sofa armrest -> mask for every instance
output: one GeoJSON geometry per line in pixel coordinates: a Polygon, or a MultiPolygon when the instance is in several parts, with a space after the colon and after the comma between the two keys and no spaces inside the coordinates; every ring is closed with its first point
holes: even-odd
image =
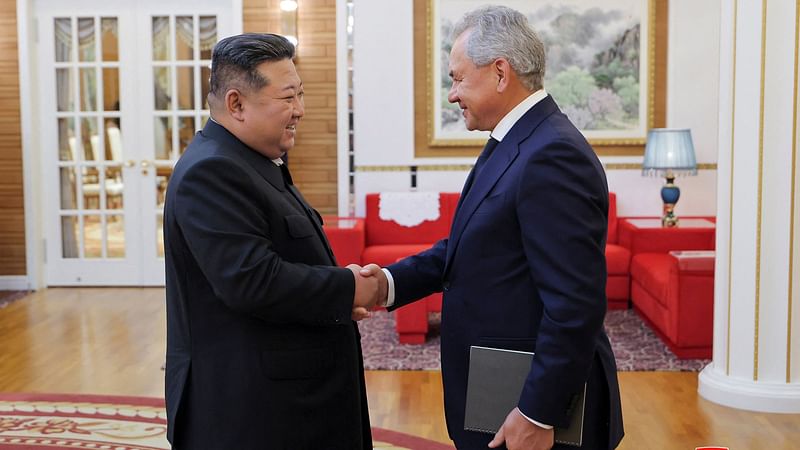
{"type": "Polygon", "coordinates": [[[676,259],[678,267],[678,294],[675,300],[675,310],[672,314],[674,321],[672,325],[676,331],[675,344],[681,347],[695,347],[710,346],[713,335],[714,264],[714,251],[674,251],[669,254],[676,259]]]}

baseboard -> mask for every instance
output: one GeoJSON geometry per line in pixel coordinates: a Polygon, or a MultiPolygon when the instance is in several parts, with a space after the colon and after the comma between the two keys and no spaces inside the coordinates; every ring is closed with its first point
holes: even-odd
{"type": "Polygon", "coordinates": [[[0,290],[30,290],[30,284],[27,276],[0,276],[0,290]]]}
{"type": "Polygon", "coordinates": [[[715,369],[713,362],[703,369],[698,378],[698,393],[704,398],[712,402],[737,409],[771,413],[783,413],[796,414],[800,413],[800,385],[796,383],[781,383],[759,382],[727,376],[715,369]]]}

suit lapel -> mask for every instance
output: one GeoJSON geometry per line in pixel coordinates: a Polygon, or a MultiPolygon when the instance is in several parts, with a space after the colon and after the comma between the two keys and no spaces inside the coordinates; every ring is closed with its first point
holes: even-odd
{"type": "Polygon", "coordinates": [[[517,143],[504,139],[494,150],[481,170],[480,176],[473,179],[472,184],[457,210],[452,227],[447,249],[447,258],[445,268],[445,273],[458,245],[466,225],[481,202],[488,194],[518,155],[519,151],[517,143]]]}
{"type": "MultiPolygon", "coordinates": [[[[474,178],[466,196],[461,198],[455,214],[448,243],[444,272],[446,276],[461,239],[463,232],[477,208],[518,156],[520,152],[519,147],[520,143],[529,137],[545,118],[559,110],[552,97],[548,95],[523,115],[514,125],[502,141],[498,145],[481,170],[480,176],[474,178]]],[[[470,177],[474,177],[474,170],[470,173],[470,177]]]]}

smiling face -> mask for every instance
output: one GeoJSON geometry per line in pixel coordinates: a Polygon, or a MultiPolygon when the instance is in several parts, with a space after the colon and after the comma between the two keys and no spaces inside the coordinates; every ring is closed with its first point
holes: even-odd
{"type": "Polygon", "coordinates": [[[500,98],[498,90],[498,79],[493,63],[480,67],[476,66],[466,54],[466,41],[471,31],[467,30],[458,37],[454,43],[449,57],[449,74],[452,80],[452,86],[448,94],[448,102],[457,103],[461,109],[468,130],[481,130],[492,131],[503,115],[498,113],[500,98]]]}
{"type": "Polygon", "coordinates": [[[265,62],[256,68],[263,78],[268,80],[268,84],[260,89],[241,93],[240,101],[241,105],[240,122],[237,137],[250,147],[271,159],[276,159],[292,148],[295,142],[296,127],[304,114],[303,85],[290,58],[277,61],[265,62]]]}

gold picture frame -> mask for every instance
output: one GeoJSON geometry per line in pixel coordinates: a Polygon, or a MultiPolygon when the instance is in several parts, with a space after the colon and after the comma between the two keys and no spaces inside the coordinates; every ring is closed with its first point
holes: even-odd
{"type": "MultiPolygon", "coordinates": [[[[440,7],[443,2],[456,2],[460,0],[414,0],[414,70],[415,153],[415,157],[473,157],[479,154],[487,137],[467,138],[452,138],[436,136],[435,100],[442,95],[434,85],[434,71],[441,71],[441,67],[435,67],[433,59],[435,45],[442,45],[434,40],[434,27],[441,27],[434,19],[434,7],[440,7]]],[[[639,135],[631,137],[587,137],[597,154],[605,156],[639,156],[643,154],[647,130],[651,128],[664,127],[666,123],[667,30],[668,0],[635,0],[643,2],[642,7],[646,7],[647,33],[646,89],[642,89],[645,99],[645,110],[639,114],[646,122],[639,135]]],[[[603,1],[593,3],[601,8],[603,1]]],[[[612,3],[619,0],[606,0],[612,3]]]]}

